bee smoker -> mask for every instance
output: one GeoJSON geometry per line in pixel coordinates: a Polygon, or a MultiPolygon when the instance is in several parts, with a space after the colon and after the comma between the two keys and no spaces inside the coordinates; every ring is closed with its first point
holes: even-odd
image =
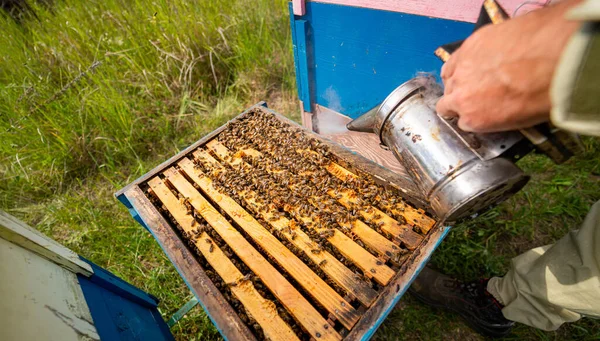
{"type": "MultiPolygon", "coordinates": [[[[514,162],[514,148],[524,139],[522,134],[515,131],[502,133],[474,134],[461,131],[454,120],[443,119],[435,112],[435,103],[442,94],[441,88],[431,77],[418,77],[408,81],[397,88],[379,105],[348,124],[347,129],[356,131],[369,132],[379,135],[381,148],[391,150],[400,163],[404,165],[431,205],[438,217],[447,221],[452,221],[475,213],[503,201],[517,192],[528,182],[529,178],[514,162]]],[[[527,150],[520,149],[522,155],[532,149],[527,150]]]]}

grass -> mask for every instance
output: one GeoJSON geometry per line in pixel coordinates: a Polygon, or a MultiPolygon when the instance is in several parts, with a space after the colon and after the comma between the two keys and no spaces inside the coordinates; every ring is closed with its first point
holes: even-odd
{"type": "MultiPolygon", "coordinates": [[[[286,1],[205,1],[190,3],[182,1],[89,1],[59,0],[50,8],[33,4],[38,20],[24,18],[19,25],[6,15],[0,14],[0,141],[0,208],[24,220],[82,255],[159,298],[161,312],[166,319],[191,297],[189,291],[151,236],[140,227],[111,194],[257,101],[265,99],[273,109],[298,119],[286,1]]],[[[550,243],[581,222],[590,205],[600,198],[600,142],[586,138],[586,153],[558,167],[541,156],[529,156],[519,164],[534,177],[525,190],[506,203],[474,220],[455,227],[431,261],[440,269],[464,279],[503,274],[510,258],[532,247],[550,243]]],[[[407,295],[376,334],[378,339],[480,339],[455,316],[420,305],[407,295]]],[[[510,338],[538,340],[563,339],[592,339],[600,337],[600,323],[585,319],[550,333],[541,332],[520,324],[510,338]]],[[[201,340],[219,339],[218,335],[202,310],[197,308],[172,329],[178,339],[201,340]]]]}

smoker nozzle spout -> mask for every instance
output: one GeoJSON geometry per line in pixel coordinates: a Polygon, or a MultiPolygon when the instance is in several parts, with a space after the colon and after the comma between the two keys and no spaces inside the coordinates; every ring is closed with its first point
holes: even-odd
{"type": "Polygon", "coordinates": [[[355,119],[347,124],[346,126],[348,130],[362,132],[375,133],[375,123],[377,112],[379,106],[376,107],[355,119]]]}

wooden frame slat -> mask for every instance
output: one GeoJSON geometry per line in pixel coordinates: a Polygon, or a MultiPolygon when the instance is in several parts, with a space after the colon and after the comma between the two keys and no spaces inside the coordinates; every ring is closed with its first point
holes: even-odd
{"type": "MultiPolygon", "coordinates": [[[[386,285],[392,278],[395,272],[351,239],[341,232],[336,229],[333,235],[326,239],[346,257],[354,262],[367,276],[372,277],[381,284],[386,285]]],[[[213,140],[206,145],[211,149],[220,159],[233,165],[242,164],[246,167],[252,167],[236,154],[232,155],[228,148],[217,141],[213,140]]],[[[302,220],[308,226],[314,226],[308,223],[313,222],[318,224],[318,221],[312,221],[312,219],[302,215],[297,207],[292,207],[289,204],[289,210],[296,217],[302,220]]],[[[293,189],[293,186],[288,186],[288,188],[293,189]]]]}
{"type": "MultiPolygon", "coordinates": [[[[250,281],[244,281],[244,276],[227,257],[206,232],[202,232],[200,236],[193,241],[200,252],[223,280],[228,284],[236,283],[230,287],[231,291],[243,305],[249,315],[257,321],[262,328],[265,336],[273,340],[298,340],[297,336],[278,314],[274,303],[263,298],[258,292],[250,281]]],[[[167,208],[173,217],[186,233],[191,237],[194,230],[195,220],[192,215],[187,214],[187,209],[157,177],[149,184],[159,199],[167,208]]]]}
{"type": "MultiPolygon", "coordinates": [[[[226,242],[230,246],[239,257],[265,284],[306,330],[315,338],[319,335],[319,339],[334,340],[340,340],[341,336],[337,333],[319,313],[258,251],[232,226],[226,220],[206,199],[202,197],[186,179],[173,168],[169,168],[164,171],[165,175],[170,175],[175,179],[177,174],[181,177],[173,181],[180,185],[179,188],[172,183],[179,191],[183,195],[188,198],[189,202],[226,242]]],[[[159,199],[165,203],[161,198],[166,198],[171,193],[160,178],[156,177],[147,182],[159,199]]],[[[189,219],[189,223],[183,222],[189,226],[193,223],[189,219]]]]}
{"type": "MultiPolygon", "coordinates": [[[[394,259],[396,254],[400,251],[399,247],[385,237],[383,236],[359,219],[357,219],[348,222],[340,220],[335,221],[341,226],[348,229],[372,249],[379,253],[382,258],[386,260],[390,258],[394,259]]],[[[236,157],[239,153],[254,157],[263,157],[262,153],[252,148],[247,148],[235,153],[236,157]]],[[[313,206],[318,207],[318,202],[315,202],[315,198],[308,198],[309,201],[313,206]]],[[[219,150],[226,147],[221,144],[220,146],[215,144],[214,147],[219,150]]],[[[276,174],[280,172],[280,170],[270,169],[271,173],[276,174]]],[[[294,190],[294,186],[290,184],[289,188],[294,190]]],[[[234,162],[238,163],[240,161],[234,158],[234,162]]]]}
{"type": "MultiPolygon", "coordinates": [[[[366,221],[372,221],[377,224],[381,224],[381,229],[404,243],[408,249],[413,250],[421,243],[424,237],[413,231],[411,226],[405,224],[401,224],[390,216],[375,207],[371,206],[369,210],[360,210],[359,213],[366,221]]],[[[382,245],[387,246],[391,244],[385,237],[381,236],[378,241],[372,240],[380,234],[370,228],[365,223],[355,220],[359,223],[354,223],[354,228],[358,228],[354,232],[371,247],[372,243],[378,251],[378,245],[382,245]],[[385,238],[385,242],[380,240],[385,238]],[[374,231],[370,233],[366,231],[374,231]]],[[[357,201],[358,196],[356,192],[352,190],[345,190],[339,191],[332,189],[327,192],[328,195],[336,200],[345,207],[350,209],[357,201]]],[[[214,153],[227,148],[217,141],[213,140],[207,143],[207,148],[214,148],[214,153]]],[[[262,152],[250,148],[246,148],[242,151],[248,155],[262,155],[262,152]]],[[[384,254],[394,253],[397,252],[388,250],[384,254]]],[[[304,176],[308,176],[311,172],[305,172],[304,176]]],[[[388,248],[395,249],[393,245],[388,248]]],[[[313,181],[310,175],[308,179],[313,181]]],[[[300,155],[302,151],[297,151],[300,155]]],[[[343,224],[343,222],[338,222],[338,224],[343,224]]]]}
{"type": "Polygon", "coordinates": [[[256,341],[256,339],[225,298],[206,274],[192,251],[187,248],[182,239],[175,231],[173,227],[159,212],[157,208],[148,198],[137,185],[130,186],[123,194],[139,215],[140,220],[144,222],[180,275],[186,279],[186,283],[192,292],[199,300],[221,334],[227,339],[231,340],[256,341]]]}
{"type": "MultiPolygon", "coordinates": [[[[408,249],[413,250],[418,246],[424,237],[413,231],[411,226],[405,224],[401,224],[390,216],[375,207],[371,206],[368,210],[360,210],[359,213],[365,220],[370,221],[381,226],[382,230],[390,234],[402,242],[408,249]]],[[[341,191],[331,190],[327,193],[334,198],[340,194],[342,198],[338,198],[338,202],[350,209],[357,203],[358,196],[356,192],[352,190],[345,190],[341,191]]]]}
{"type": "MultiPolygon", "coordinates": [[[[311,252],[317,248],[317,246],[306,233],[296,227],[290,220],[285,217],[279,217],[274,214],[278,211],[273,207],[264,207],[255,200],[258,194],[250,190],[238,193],[248,205],[254,208],[254,212],[259,212],[263,219],[269,223],[272,227],[281,232],[284,237],[291,243],[300,249],[334,281],[348,292],[358,299],[361,303],[367,307],[371,305],[377,296],[377,292],[371,288],[368,284],[359,278],[354,273],[328,252],[325,251],[317,253],[311,252]]],[[[205,175],[199,170],[195,168],[193,162],[184,157],[178,164],[183,172],[197,184],[205,193],[214,191],[212,180],[205,175]]],[[[255,219],[240,206],[238,212],[243,212],[241,216],[236,215],[231,217],[242,222],[254,220],[255,219]]],[[[207,153],[198,149],[193,155],[208,160],[212,159],[212,164],[218,167],[220,163],[207,153]]],[[[220,206],[227,211],[227,206],[232,207],[239,206],[234,200],[224,195],[227,202],[234,201],[228,205],[220,206]]],[[[223,167],[219,171],[226,171],[223,167]]]]}
{"type": "Polygon", "coordinates": [[[230,290],[244,306],[248,314],[261,326],[266,337],[271,340],[299,340],[297,336],[279,315],[275,304],[261,296],[254,286],[235,266],[219,247],[216,247],[214,241],[204,231],[197,241],[196,245],[202,254],[223,280],[230,285],[230,290]]]}
{"type": "MultiPolygon", "coordinates": [[[[399,247],[358,219],[350,222],[346,222],[339,220],[336,221],[339,225],[350,230],[367,245],[371,248],[376,251],[385,259],[391,258],[399,252],[399,247]]],[[[260,157],[264,155],[260,152],[252,148],[247,148],[240,151],[237,151],[230,162],[233,166],[244,161],[239,154],[243,154],[254,157],[260,157]]],[[[212,150],[217,155],[221,154],[224,157],[230,153],[229,149],[218,141],[214,140],[206,144],[206,147],[212,150]]],[[[309,198],[309,202],[314,206],[318,207],[318,203],[311,201],[315,198],[309,198]]],[[[274,174],[281,172],[275,169],[269,169],[268,171],[274,174]]],[[[292,190],[294,190],[294,186],[287,186],[292,190]]]]}
{"type": "MultiPolygon", "coordinates": [[[[403,243],[408,249],[413,250],[422,242],[423,238],[424,237],[413,231],[411,226],[405,224],[401,224],[390,216],[376,208],[371,206],[370,212],[363,210],[359,212],[364,219],[373,221],[376,223],[382,223],[381,229],[386,232],[389,233],[403,243]],[[380,218],[375,219],[376,215],[380,218]]],[[[339,191],[331,190],[327,193],[333,198],[334,198],[344,206],[349,207],[353,205],[358,197],[357,193],[352,190],[346,190],[340,193],[339,191]],[[338,194],[342,194],[342,198],[337,197],[338,194]]],[[[217,146],[215,145],[219,142],[214,139],[205,144],[210,148],[217,146]]],[[[303,150],[294,151],[302,157],[303,150]]],[[[265,151],[273,157],[274,152],[272,151],[265,151]]],[[[310,161],[309,157],[304,159],[310,161]]],[[[308,178],[313,181],[311,177],[308,178]]]]}
{"type": "MultiPolygon", "coordinates": [[[[356,310],[287,248],[267,230],[255,220],[250,220],[238,225],[258,244],[283,268],[317,301],[349,330],[358,321],[359,315],[356,310]]],[[[191,204],[214,229],[225,239],[225,235],[239,235],[250,248],[252,246],[244,238],[194,187],[185,177],[174,168],[170,168],[163,172],[168,182],[180,193],[188,199],[191,204]],[[220,228],[224,234],[219,233],[220,228]]],[[[215,190],[207,194],[214,202],[219,203],[227,201],[226,196],[215,190]]],[[[228,207],[230,217],[243,216],[243,210],[239,210],[234,207],[228,207]]],[[[237,238],[231,238],[230,246],[235,250],[241,249],[243,245],[237,238]]],[[[249,260],[241,257],[247,265],[249,260]]]]}
{"type": "MultiPolygon", "coordinates": [[[[390,210],[393,215],[398,216],[402,216],[410,224],[417,226],[425,235],[435,224],[435,220],[425,215],[423,211],[412,207],[403,202],[401,203],[391,204],[386,207],[385,208],[390,210]]],[[[346,169],[340,165],[334,162],[330,162],[326,167],[327,171],[341,180],[345,182],[351,179],[358,179],[358,176],[354,173],[346,169]]]]}
{"type": "MultiPolygon", "coordinates": [[[[424,237],[413,231],[411,226],[407,224],[403,224],[399,222],[374,206],[370,206],[369,210],[361,210],[359,212],[364,219],[380,224],[381,229],[397,238],[400,241],[409,249],[414,250],[422,241],[424,237]]],[[[333,197],[341,193],[342,198],[337,199],[341,204],[348,208],[352,207],[357,201],[358,195],[354,190],[347,189],[340,192],[335,190],[328,191],[328,194],[333,197]]],[[[301,156],[302,154],[311,153],[315,154],[315,151],[305,150],[296,150],[295,152],[301,156]]],[[[349,171],[344,170],[336,169],[335,173],[341,174],[343,173],[347,178],[349,171]]]]}
{"type": "MultiPolygon", "coordinates": [[[[201,187],[204,193],[220,207],[266,252],[283,268],[316,300],[349,330],[360,319],[357,311],[323,280],[316,274],[301,260],[231,198],[221,193],[211,185],[206,186],[207,182],[201,182],[201,187]]],[[[203,213],[199,208],[214,209],[183,176],[173,168],[164,172],[167,179],[180,193],[189,198],[190,202],[200,213],[204,217],[203,213]]],[[[211,226],[215,223],[226,221],[220,214],[210,221],[205,217],[211,226]]],[[[235,244],[229,244],[234,249],[240,246],[235,244]]]]}

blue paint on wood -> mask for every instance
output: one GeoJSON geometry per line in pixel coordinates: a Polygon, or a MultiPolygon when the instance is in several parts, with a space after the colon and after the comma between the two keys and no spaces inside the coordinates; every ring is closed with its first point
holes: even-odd
{"type": "Polygon", "coordinates": [[[199,301],[194,295],[191,299],[187,302],[176,312],[173,315],[167,322],[167,327],[171,328],[178,322],[192,309],[199,303],[199,301]]]}
{"type": "Polygon", "coordinates": [[[419,266],[413,275],[409,280],[407,285],[403,289],[396,293],[393,300],[391,305],[381,314],[377,320],[367,331],[362,338],[361,341],[366,341],[371,339],[373,335],[385,319],[389,315],[401,298],[405,293],[421,271],[425,267],[434,251],[438,248],[441,243],[445,238],[452,226],[445,226],[439,238],[436,242],[432,249],[426,254],[424,259],[419,265],[419,266]]]}
{"type": "Polygon", "coordinates": [[[101,339],[106,340],[175,340],[157,309],[158,299],[129,284],[111,273],[82,258],[92,266],[94,273],[91,277],[78,275],[79,282],[93,319],[94,324],[101,339]]]}
{"type": "Polygon", "coordinates": [[[307,22],[304,20],[296,20],[294,23],[296,36],[297,56],[297,63],[298,65],[297,72],[299,72],[300,86],[299,94],[301,94],[300,98],[303,102],[303,107],[304,111],[311,112],[311,103],[312,99],[311,92],[314,89],[311,89],[309,65],[309,55],[307,41],[309,34],[307,28],[307,22]]]}
{"type": "Polygon", "coordinates": [[[120,194],[117,198],[120,202],[124,204],[129,211],[130,215],[147,230],[150,231],[148,227],[141,218],[139,214],[131,204],[127,198],[124,194],[120,194]]]}
{"type": "Polygon", "coordinates": [[[158,298],[139,289],[118,277],[81,256],[78,257],[92,266],[95,275],[89,278],[91,282],[103,287],[129,300],[150,308],[156,308],[159,302],[158,298]]]}
{"type": "Polygon", "coordinates": [[[302,100],[303,96],[302,91],[303,90],[301,81],[300,77],[301,71],[300,73],[299,62],[298,51],[296,35],[296,28],[295,17],[293,11],[293,3],[290,1],[288,6],[290,18],[290,24],[292,43],[292,47],[294,58],[295,74],[297,90],[298,94],[298,98],[302,100]]]}
{"type": "MultiPolygon", "coordinates": [[[[306,2],[306,15],[300,17],[306,21],[305,33],[309,64],[305,73],[300,67],[301,77],[308,79],[314,102],[355,118],[378,104],[398,85],[415,76],[417,72],[430,72],[439,73],[442,64],[433,53],[438,46],[470,36],[474,24],[394,12],[313,2],[306,2]]],[[[300,42],[302,34],[296,26],[296,40],[300,42]]],[[[301,82],[302,90],[306,87],[303,78],[301,82]]]]}

